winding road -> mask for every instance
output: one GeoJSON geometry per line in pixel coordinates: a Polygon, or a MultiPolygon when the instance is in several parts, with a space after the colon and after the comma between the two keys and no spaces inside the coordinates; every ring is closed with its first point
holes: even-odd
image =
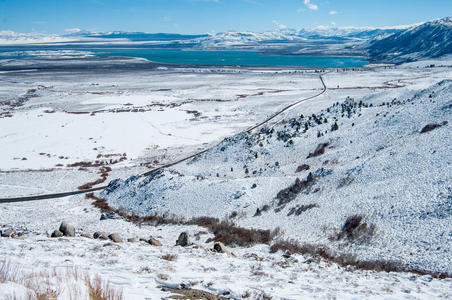
{"type": "MultiPolygon", "coordinates": [[[[57,198],[61,198],[69,196],[88,193],[104,189],[109,185],[105,185],[98,187],[84,190],[80,190],[60,193],[54,193],[42,195],[28,196],[24,197],[4,198],[0,198],[0,203],[9,203],[30,201],[52,199],[57,198]]],[[[261,122],[249,128],[238,133],[234,136],[244,133],[250,133],[254,130],[262,126],[267,124],[273,120],[277,117],[282,115],[286,112],[294,108],[300,104],[318,97],[325,93],[327,91],[327,87],[321,74],[319,78],[322,85],[322,91],[319,93],[313,96],[299,100],[287,106],[268,117],[261,122]]],[[[189,156],[173,162],[166,164],[154,169],[139,175],[139,177],[147,176],[159,170],[173,166],[181,163],[191,159],[204,153],[216,146],[213,146],[189,156]]]]}

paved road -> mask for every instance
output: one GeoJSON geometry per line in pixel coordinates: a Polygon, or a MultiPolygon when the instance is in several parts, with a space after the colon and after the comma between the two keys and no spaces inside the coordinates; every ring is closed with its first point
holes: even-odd
{"type": "MultiPolygon", "coordinates": [[[[107,187],[107,185],[102,186],[86,190],[81,190],[59,193],[55,193],[43,195],[29,196],[25,197],[5,198],[0,198],[0,203],[8,203],[50,199],[59,198],[101,190],[107,187]]],[[[299,100],[285,107],[259,123],[237,134],[249,133],[258,128],[269,123],[271,121],[277,117],[282,115],[287,111],[295,107],[304,102],[311,100],[320,96],[326,92],[327,88],[322,75],[319,75],[319,78],[323,87],[321,92],[313,96],[299,100]]],[[[212,148],[209,148],[202,151],[196,153],[187,157],[181,159],[161,166],[138,176],[147,176],[159,170],[170,167],[191,159],[206,152],[212,148]]]]}

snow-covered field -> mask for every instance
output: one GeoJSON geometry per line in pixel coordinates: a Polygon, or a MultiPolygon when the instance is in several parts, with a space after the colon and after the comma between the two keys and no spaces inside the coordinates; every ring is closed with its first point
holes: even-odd
{"type": "MultiPolygon", "coordinates": [[[[192,69],[173,67],[125,72],[59,71],[0,72],[1,125],[0,192],[1,197],[65,191],[94,180],[108,167],[108,179],[126,178],[207,147],[256,123],[288,104],[319,93],[322,88],[318,75],[322,75],[328,89],[323,95],[302,103],[272,123],[268,129],[227,139],[200,157],[165,170],[154,178],[133,178],[111,184],[110,191],[102,193],[112,207],[143,215],[168,212],[188,219],[195,216],[225,217],[237,212],[234,222],[240,226],[267,229],[282,228],[282,234],[276,238],[326,245],[339,253],[351,253],[361,258],[402,261],[406,266],[434,272],[452,272],[451,156],[450,139],[452,81],[452,60],[405,64],[401,66],[348,70],[296,70],[214,68],[192,69]],[[363,216],[366,223],[375,225],[375,231],[356,243],[341,238],[334,240],[347,218],[355,214],[363,216]],[[314,180],[277,196],[280,191],[307,177],[311,171],[314,180]],[[421,134],[421,128],[430,123],[442,126],[421,134]],[[321,143],[329,143],[314,156],[307,158],[321,143]],[[295,171],[303,164],[309,165],[309,170],[295,171]],[[335,122],[339,130],[330,130],[335,122]],[[258,208],[261,216],[254,216],[258,208]]],[[[182,285],[237,299],[269,295],[277,299],[346,298],[451,298],[452,281],[406,273],[355,270],[297,254],[284,258],[281,252],[269,253],[269,245],[229,248],[236,256],[211,252],[214,243],[205,241],[210,237],[204,228],[185,225],[140,226],[122,219],[100,220],[100,212],[82,195],[62,199],[0,205],[0,228],[11,227],[24,234],[18,238],[0,238],[0,254],[7,260],[27,270],[37,268],[41,270],[64,269],[75,266],[84,272],[99,274],[114,286],[123,289],[125,299],[157,299],[171,295],[157,286],[176,287],[182,285]],[[124,239],[154,236],[162,242],[162,248],[142,242],[113,243],[80,237],[48,238],[64,219],[73,224],[78,235],[97,231],[118,232],[124,239]],[[193,237],[194,247],[173,246],[181,231],[188,231],[193,237]]],[[[6,298],[9,292],[23,293],[23,287],[0,283],[0,297],[6,298]]]]}
{"type": "Polygon", "coordinates": [[[53,170],[57,174],[58,184],[53,183],[49,186],[31,183],[26,191],[14,190],[11,195],[25,195],[31,192],[71,190],[84,183],[97,179],[96,173],[100,167],[111,167],[110,180],[126,172],[129,176],[144,171],[143,164],[152,167],[199,149],[203,149],[209,144],[251,126],[295,99],[308,97],[317,93],[322,87],[318,77],[311,71],[305,71],[294,74],[288,71],[271,72],[231,70],[189,69],[165,68],[150,71],[94,72],[90,70],[80,71],[54,71],[4,72],[0,74],[1,119],[0,134],[2,149],[0,164],[2,189],[8,190],[15,184],[8,179],[10,172],[20,173],[31,181],[40,180],[42,170],[53,170]],[[79,170],[79,162],[90,162],[98,167],[79,170]],[[81,179],[71,183],[75,171],[81,179]],[[130,168],[134,169],[122,172],[118,169],[130,168]]]}
{"type": "MultiPolygon", "coordinates": [[[[283,257],[281,252],[270,254],[268,245],[257,245],[247,248],[228,248],[235,256],[212,252],[213,242],[205,243],[210,236],[202,227],[169,225],[140,227],[122,220],[99,220],[100,212],[81,196],[57,200],[13,204],[15,208],[1,204],[2,226],[9,225],[27,232],[20,238],[0,238],[0,263],[6,260],[21,267],[24,273],[34,271],[64,272],[75,267],[79,273],[98,274],[117,289],[122,289],[125,299],[159,299],[170,296],[170,292],[162,291],[161,287],[182,287],[199,289],[234,299],[242,299],[249,294],[249,299],[261,299],[265,295],[278,299],[324,299],[329,298],[354,299],[359,298],[382,299],[435,299],[452,297],[452,279],[440,280],[408,273],[390,273],[347,269],[328,262],[314,260],[309,257],[295,254],[288,258],[283,257]],[[66,220],[75,226],[77,235],[84,233],[91,234],[96,231],[117,232],[125,239],[155,237],[162,243],[163,247],[154,247],[143,241],[119,243],[90,239],[79,236],[72,238],[51,238],[46,236],[58,227],[61,220],[66,220]],[[187,247],[175,246],[176,239],[181,231],[189,231],[195,245],[187,247]],[[201,231],[199,241],[193,236],[201,231]],[[168,260],[168,254],[175,256],[168,260]]],[[[12,294],[20,295],[26,292],[22,286],[0,283],[0,300],[12,294]]],[[[67,299],[70,289],[62,290],[59,299],[67,299]]]]}

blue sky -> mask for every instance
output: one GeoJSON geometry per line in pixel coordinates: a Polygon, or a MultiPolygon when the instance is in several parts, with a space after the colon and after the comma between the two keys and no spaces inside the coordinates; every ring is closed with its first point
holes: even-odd
{"type": "Polygon", "coordinates": [[[329,26],[387,26],[416,23],[432,19],[452,16],[452,0],[446,0],[76,0],[0,0],[0,30],[10,30],[21,32],[64,33],[66,29],[75,28],[99,31],[112,31],[116,30],[149,32],[196,33],[214,33],[231,30],[240,30],[263,31],[286,27],[298,29],[315,27],[320,25],[329,26]]]}

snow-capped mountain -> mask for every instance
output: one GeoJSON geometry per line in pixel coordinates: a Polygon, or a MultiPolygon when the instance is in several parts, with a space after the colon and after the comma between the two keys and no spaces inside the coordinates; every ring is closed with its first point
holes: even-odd
{"type": "Polygon", "coordinates": [[[384,62],[399,63],[433,57],[433,58],[452,53],[452,17],[442,19],[409,26],[383,27],[340,27],[320,26],[310,29],[281,29],[263,32],[240,31],[231,31],[214,34],[191,35],[160,33],[128,32],[119,31],[109,32],[94,32],[75,29],[64,35],[53,35],[37,33],[18,33],[11,31],[0,31],[0,46],[15,45],[46,45],[50,44],[54,46],[71,44],[75,46],[82,44],[86,47],[90,43],[97,45],[112,46],[117,44],[135,46],[195,49],[208,50],[251,50],[274,54],[293,55],[352,55],[367,56],[372,62],[384,62]]]}
{"type": "Polygon", "coordinates": [[[442,19],[424,23],[420,25],[412,27],[403,31],[394,33],[387,36],[376,37],[369,42],[369,55],[372,60],[397,63],[409,61],[413,61],[424,58],[433,58],[452,53],[452,17],[442,19]]]}

